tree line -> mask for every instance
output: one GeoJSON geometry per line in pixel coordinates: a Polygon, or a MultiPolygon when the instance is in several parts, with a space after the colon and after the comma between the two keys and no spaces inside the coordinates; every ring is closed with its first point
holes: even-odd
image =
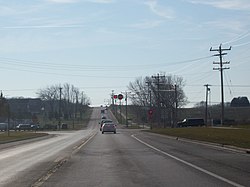
{"type": "Polygon", "coordinates": [[[49,86],[45,88],[41,89],[37,92],[38,97],[43,101],[43,107],[44,111],[46,111],[48,116],[50,119],[55,118],[62,118],[66,120],[73,119],[82,118],[83,114],[87,108],[90,103],[90,100],[85,93],[75,86],[68,83],[64,83],[66,84],[60,85],[61,84],[49,86]]]}
{"type": "Polygon", "coordinates": [[[141,119],[144,123],[150,119],[153,123],[158,121],[158,125],[164,124],[164,126],[169,125],[175,125],[177,118],[177,108],[184,106],[187,102],[187,97],[186,97],[183,89],[185,85],[185,83],[182,77],[172,75],[168,75],[165,73],[161,73],[161,76],[149,76],[137,78],[134,82],[130,82],[128,86],[128,90],[132,93],[129,96],[130,101],[134,107],[134,111],[141,119]],[[147,112],[152,111],[152,116],[147,112]]]}
{"type": "Polygon", "coordinates": [[[78,88],[71,84],[66,83],[62,85],[60,84],[48,86],[37,91],[37,98],[22,98],[24,97],[16,98],[5,98],[3,93],[1,93],[0,98],[0,118],[4,123],[8,117],[13,120],[18,121],[25,119],[31,119],[37,116],[42,116],[48,120],[61,119],[67,120],[76,119],[82,119],[84,114],[88,108],[89,103],[90,105],[90,100],[86,94],[78,88]]]}

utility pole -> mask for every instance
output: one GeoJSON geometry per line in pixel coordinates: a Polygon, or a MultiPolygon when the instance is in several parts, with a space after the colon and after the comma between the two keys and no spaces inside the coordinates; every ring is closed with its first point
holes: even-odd
{"type": "Polygon", "coordinates": [[[151,110],[152,104],[152,100],[150,87],[151,83],[152,82],[146,81],[146,83],[148,87],[148,91],[149,101],[149,106],[151,110]]]}
{"type": "Polygon", "coordinates": [[[61,107],[62,93],[62,87],[59,88],[60,94],[59,107],[59,125],[58,123],[59,127],[59,131],[61,127],[61,107]]]}
{"type": "Polygon", "coordinates": [[[78,98],[79,92],[77,91],[75,91],[76,97],[75,110],[75,119],[77,119],[78,107],[78,98]]]}
{"type": "Polygon", "coordinates": [[[160,76],[158,72],[157,76],[152,76],[152,78],[156,79],[156,82],[155,82],[157,86],[157,116],[158,114],[157,118],[158,122],[158,127],[160,127],[161,116],[160,103],[160,78],[165,78],[165,76],[160,76]]]}
{"type": "Polygon", "coordinates": [[[76,96],[75,111],[73,119],[73,128],[74,130],[75,123],[77,120],[78,106],[78,99],[79,91],[77,90],[73,91],[75,92],[76,96]]]}
{"type": "Polygon", "coordinates": [[[178,117],[178,91],[177,87],[178,88],[177,84],[169,84],[170,88],[171,89],[163,90],[159,90],[162,92],[170,92],[174,93],[174,98],[173,98],[174,100],[172,105],[171,103],[171,111],[173,119],[172,117],[171,120],[171,128],[174,128],[176,126],[178,117]]]}
{"type": "Polygon", "coordinates": [[[10,105],[7,99],[6,100],[7,108],[8,112],[7,110],[8,116],[8,121],[7,128],[8,136],[10,136],[10,118],[11,116],[10,105]]]}
{"type": "Polygon", "coordinates": [[[146,81],[146,83],[148,87],[148,94],[147,101],[149,96],[149,108],[147,112],[147,114],[150,124],[150,129],[152,130],[153,129],[152,120],[152,116],[153,112],[152,107],[152,99],[150,85],[151,87],[151,82],[150,81],[146,81]]]}
{"type": "Polygon", "coordinates": [[[126,123],[126,127],[128,127],[128,111],[127,106],[128,108],[128,101],[127,103],[128,97],[128,93],[132,93],[131,92],[125,91],[126,92],[121,92],[125,94],[125,104],[126,102],[125,106],[125,110],[126,120],[125,125],[126,123]]]}
{"type": "Polygon", "coordinates": [[[112,106],[112,112],[114,112],[114,91],[113,89],[111,94],[112,106]]]}
{"type": "Polygon", "coordinates": [[[207,87],[206,88],[206,96],[205,111],[205,124],[208,125],[208,94],[210,90],[209,86],[212,86],[208,84],[207,84],[203,86],[207,87]]]}
{"type": "Polygon", "coordinates": [[[175,109],[174,122],[173,127],[176,127],[177,126],[178,112],[178,97],[177,86],[175,83],[174,87],[175,99],[175,109]]]}
{"type": "Polygon", "coordinates": [[[113,89],[111,95],[112,105],[114,105],[114,91],[113,89]]]}
{"type": "Polygon", "coordinates": [[[226,55],[228,54],[223,52],[226,51],[231,50],[231,45],[230,48],[224,49],[222,48],[222,44],[221,44],[218,49],[213,49],[211,46],[210,51],[215,51],[219,53],[214,55],[214,56],[218,56],[220,58],[220,62],[213,62],[213,64],[219,64],[219,67],[215,68],[212,69],[214,70],[218,70],[220,71],[221,83],[221,125],[223,125],[224,121],[224,97],[223,80],[223,70],[226,69],[231,69],[228,67],[223,67],[224,64],[228,64],[231,62],[223,62],[222,56],[226,55]]]}
{"type": "Polygon", "coordinates": [[[127,92],[125,93],[126,95],[125,95],[126,109],[125,108],[126,112],[125,111],[126,115],[126,122],[125,123],[127,128],[128,126],[128,117],[127,104],[127,92]]]}

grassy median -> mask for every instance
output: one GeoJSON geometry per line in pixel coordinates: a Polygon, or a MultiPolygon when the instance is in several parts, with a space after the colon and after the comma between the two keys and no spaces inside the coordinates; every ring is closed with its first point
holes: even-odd
{"type": "Polygon", "coordinates": [[[221,144],[224,145],[230,145],[239,147],[243,148],[247,148],[250,149],[250,129],[242,129],[222,128],[210,128],[202,127],[200,128],[171,128],[157,129],[153,129],[149,132],[152,132],[166,135],[184,138],[195,140],[204,141],[221,144]]]}
{"type": "Polygon", "coordinates": [[[39,137],[45,136],[48,134],[44,133],[22,131],[20,132],[10,131],[9,134],[6,132],[4,132],[0,134],[0,144],[3,143],[5,143],[10,142],[23,140],[28,139],[39,137]]]}

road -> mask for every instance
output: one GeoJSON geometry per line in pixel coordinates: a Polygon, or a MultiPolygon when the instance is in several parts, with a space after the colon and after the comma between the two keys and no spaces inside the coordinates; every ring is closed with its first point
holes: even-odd
{"type": "MultiPolygon", "coordinates": [[[[95,108],[89,126],[89,130],[76,132],[62,136],[57,136],[67,140],[59,145],[65,144],[64,149],[56,150],[53,154],[47,155],[58,146],[52,146],[53,148],[44,148],[45,153],[31,159],[29,154],[23,154],[22,160],[28,160],[19,165],[13,161],[13,156],[9,155],[5,159],[12,163],[6,163],[4,166],[10,169],[0,172],[8,178],[8,183],[0,183],[9,186],[41,186],[45,187],[58,186],[70,186],[74,187],[83,186],[99,186],[103,187],[136,186],[150,187],[173,186],[250,186],[250,156],[247,154],[212,146],[202,144],[144,132],[137,130],[121,129],[117,129],[117,134],[109,133],[101,134],[98,127],[99,115],[99,110],[95,108]],[[6,172],[13,172],[13,175],[3,174],[6,172]],[[14,169],[9,165],[13,163],[15,164],[14,169]],[[73,138],[74,140],[70,144],[68,141],[73,138]]],[[[25,150],[19,146],[21,152],[25,150]]],[[[0,159],[2,169],[2,156],[0,159]]],[[[33,151],[26,150],[28,153],[33,151]]]]}
{"type": "MultiPolygon", "coordinates": [[[[36,182],[39,178],[52,169],[56,167],[62,163],[72,155],[82,143],[83,143],[97,131],[98,125],[94,123],[87,128],[88,129],[77,131],[55,131],[49,132],[50,136],[46,138],[41,138],[38,140],[29,140],[24,143],[17,142],[13,144],[7,145],[6,144],[0,145],[0,186],[16,186],[20,187],[25,186],[30,186],[36,182]]],[[[93,117],[97,114],[93,113],[93,117]]]]}

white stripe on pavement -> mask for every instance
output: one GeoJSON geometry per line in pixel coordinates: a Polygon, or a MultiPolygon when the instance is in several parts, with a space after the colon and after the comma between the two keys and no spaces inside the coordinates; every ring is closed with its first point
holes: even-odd
{"type": "Polygon", "coordinates": [[[202,172],[211,176],[227,183],[234,186],[239,187],[244,187],[244,186],[227,179],[216,174],[202,168],[193,164],[183,160],[177,157],[163,151],[143,141],[136,137],[134,136],[136,135],[131,135],[132,137],[141,143],[152,149],[165,155],[180,162],[193,168],[202,172]]]}

